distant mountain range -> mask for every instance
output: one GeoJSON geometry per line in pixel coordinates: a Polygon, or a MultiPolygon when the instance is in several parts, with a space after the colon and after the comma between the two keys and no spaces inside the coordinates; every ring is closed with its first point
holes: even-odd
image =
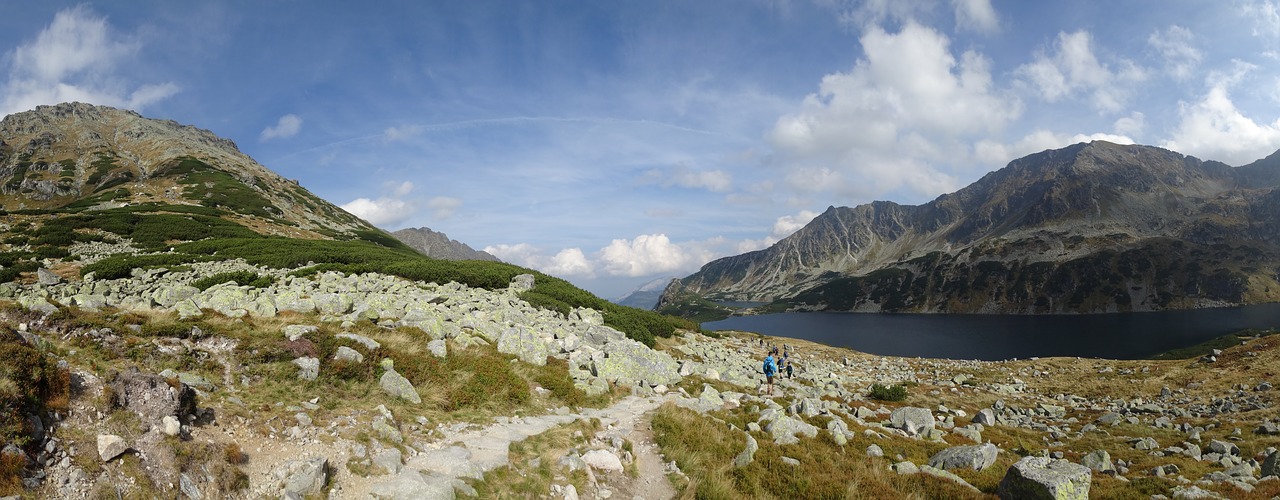
{"type": "Polygon", "coordinates": [[[1099,141],[1026,156],[960,190],[916,207],[881,201],[855,207],[831,207],[800,230],[766,249],[719,259],[666,287],[658,310],[694,316],[695,311],[725,313],[709,301],[773,301],[767,310],[992,313],[1088,313],[1209,307],[1280,301],[1280,152],[1246,166],[1234,167],[1150,146],[1120,145],[1099,141]]]}
{"type": "Polygon", "coordinates": [[[445,260],[474,260],[501,261],[496,257],[483,251],[478,251],[463,243],[451,239],[443,233],[434,231],[425,227],[420,228],[408,228],[395,231],[390,234],[410,247],[430,257],[445,260]]]}
{"type": "Polygon", "coordinates": [[[651,310],[657,305],[662,294],[666,287],[675,277],[668,276],[656,279],[646,283],[624,296],[612,302],[617,304],[642,309],[651,310]]]}

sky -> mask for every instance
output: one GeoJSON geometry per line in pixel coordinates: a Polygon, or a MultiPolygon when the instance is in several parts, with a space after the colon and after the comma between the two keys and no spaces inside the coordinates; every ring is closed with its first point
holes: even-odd
{"type": "Polygon", "coordinates": [[[1243,165],[1280,149],[1280,0],[1158,1],[885,0],[383,1],[74,2],[0,0],[0,116],[69,100],[109,105],[212,130],[269,168],[386,230],[425,226],[515,264],[557,275],[610,300],[656,278],[688,275],[713,259],[765,248],[792,233],[830,206],[854,206],[880,199],[917,205],[958,189],[1024,155],[1092,140],[1155,145],[1204,159],[1243,165]]]}

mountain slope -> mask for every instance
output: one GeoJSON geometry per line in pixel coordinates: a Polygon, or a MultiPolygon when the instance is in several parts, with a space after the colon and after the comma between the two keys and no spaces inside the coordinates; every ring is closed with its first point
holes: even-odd
{"type": "Polygon", "coordinates": [[[360,231],[377,231],[375,227],[272,172],[238,150],[234,143],[204,130],[166,120],[147,119],[131,111],[80,103],[65,103],[7,116],[0,123],[0,192],[3,209],[60,209],[76,211],[146,205],[204,206],[228,212],[228,218],[242,222],[259,233],[304,238],[350,238],[360,231]]]}
{"type": "Polygon", "coordinates": [[[646,283],[638,287],[621,298],[614,300],[614,303],[626,306],[649,310],[654,308],[658,302],[664,289],[675,278],[671,277],[661,277],[646,283]]]}
{"type": "Polygon", "coordinates": [[[1153,147],[1094,142],[1043,152],[1020,159],[964,188],[917,207],[880,201],[852,208],[832,207],[800,230],[767,249],[713,261],[672,287],[660,307],[678,308],[693,296],[721,300],[783,301],[777,307],[816,310],[963,312],[1094,312],[1214,306],[1280,300],[1277,268],[1280,264],[1280,155],[1237,168],[1153,147]]]}
{"type": "Polygon", "coordinates": [[[497,261],[501,260],[486,252],[474,250],[470,246],[450,238],[443,233],[434,231],[425,227],[400,229],[390,234],[410,247],[430,257],[445,260],[476,260],[497,261]]]}

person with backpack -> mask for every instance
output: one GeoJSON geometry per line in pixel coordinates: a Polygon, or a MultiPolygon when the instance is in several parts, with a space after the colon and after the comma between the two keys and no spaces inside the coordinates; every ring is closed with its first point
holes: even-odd
{"type": "Polygon", "coordinates": [[[769,395],[772,396],[773,392],[774,377],[777,373],[777,366],[772,354],[770,353],[765,357],[763,364],[763,370],[766,377],[769,395]]]}
{"type": "Polygon", "coordinates": [[[792,364],[790,360],[787,360],[785,366],[787,377],[789,379],[793,378],[793,368],[792,364]]]}

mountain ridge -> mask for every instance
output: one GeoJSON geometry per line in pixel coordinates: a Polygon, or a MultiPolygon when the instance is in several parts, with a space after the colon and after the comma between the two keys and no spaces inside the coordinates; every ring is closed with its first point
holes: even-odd
{"type": "Polygon", "coordinates": [[[392,236],[414,249],[430,257],[448,260],[474,260],[501,261],[498,258],[486,252],[472,249],[469,245],[449,238],[446,234],[432,230],[426,227],[419,228],[405,228],[391,232],[392,236]]]}
{"type": "Polygon", "coordinates": [[[1239,283],[1212,295],[1184,300],[1175,289],[1207,281],[1200,276],[1156,284],[1154,275],[1131,272],[1103,288],[1063,274],[1063,264],[1086,258],[1101,267],[1116,267],[1115,259],[1104,252],[1138,251],[1149,265],[1161,267],[1163,244],[1180,241],[1212,255],[1214,245],[1244,246],[1239,254],[1261,253],[1266,266],[1274,266],[1280,253],[1280,225],[1276,224],[1280,154],[1238,168],[1149,146],[1124,146],[1095,140],[1023,157],[959,190],[915,206],[879,201],[853,207],[830,207],[803,228],[766,249],[719,259],[675,283],[658,308],[679,308],[694,296],[716,300],[781,301],[772,309],[944,312],[1097,312],[1214,306],[1280,300],[1277,273],[1240,270],[1263,263],[1219,258],[1178,257],[1178,266],[1205,259],[1214,272],[1225,269],[1239,283]],[[1045,285],[1057,278],[1068,281],[1059,292],[1011,297],[974,284],[992,277],[974,270],[982,262],[1012,283],[1028,279],[1045,285]],[[1066,300],[1082,286],[1119,296],[1120,288],[1139,286],[1157,298],[1124,301],[1066,300]],[[827,288],[820,296],[803,294],[844,279],[842,290],[827,288]],[[859,296],[851,301],[834,298],[844,292],[859,296]],[[1024,269],[1048,262],[1051,268],[1024,269]]]}

